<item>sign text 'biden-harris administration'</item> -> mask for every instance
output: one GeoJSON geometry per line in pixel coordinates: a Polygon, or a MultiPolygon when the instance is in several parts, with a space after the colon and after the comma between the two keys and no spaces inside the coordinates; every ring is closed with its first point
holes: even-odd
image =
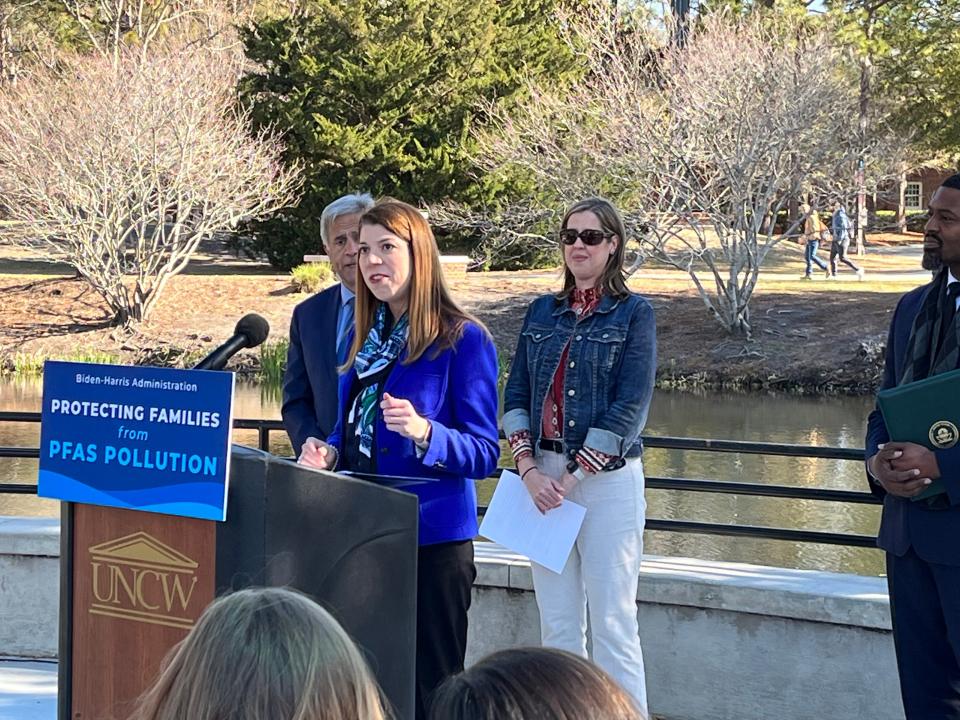
{"type": "Polygon", "coordinates": [[[225,520],[234,377],[232,373],[47,361],[44,367],[40,465],[38,492],[41,496],[64,500],[216,520],[225,520]]]}

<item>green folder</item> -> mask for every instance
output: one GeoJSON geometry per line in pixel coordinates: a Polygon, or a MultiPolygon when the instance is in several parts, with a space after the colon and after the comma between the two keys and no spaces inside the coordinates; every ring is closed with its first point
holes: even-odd
{"type": "MultiPolygon", "coordinates": [[[[877,394],[877,401],[890,437],[892,441],[911,442],[923,445],[932,450],[947,449],[957,444],[960,437],[960,370],[955,370],[881,391],[877,394]]],[[[944,484],[936,479],[931,485],[911,499],[915,501],[946,492],[944,484]]]]}

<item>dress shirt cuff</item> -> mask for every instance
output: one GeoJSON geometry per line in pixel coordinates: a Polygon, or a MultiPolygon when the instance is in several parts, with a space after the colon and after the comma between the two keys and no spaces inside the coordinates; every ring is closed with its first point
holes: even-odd
{"type": "Polygon", "coordinates": [[[518,408],[508,411],[504,414],[501,423],[504,434],[508,437],[522,430],[531,431],[530,415],[526,410],[518,408]]]}
{"type": "Polygon", "coordinates": [[[512,434],[508,437],[508,441],[513,457],[515,464],[519,463],[522,459],[534,456],[530,430],[521,430],[512,434]]]}
{"type": "Polygon", "coordinates": [[[576,454],[574,458],[579,466],[586,474],[595,474],[602,471],[607,466],[619,458],[618,456],[606,453],[600,451],[585,445],[576,454]]]}

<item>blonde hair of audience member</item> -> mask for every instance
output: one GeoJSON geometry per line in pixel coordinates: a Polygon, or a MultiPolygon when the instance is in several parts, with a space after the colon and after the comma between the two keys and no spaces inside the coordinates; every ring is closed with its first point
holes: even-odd
{"type": "Polygon", "coordinates": [[[315,602],[297,592],[280,588],[246,589],[218,598],[205,610],[195,627],[169,654],[154,685],[143,695],[131,720],[386,720],[379,689],[358,649],[336,620],[315,602]]]}
{"type": "Polygon", "coordinates": [[[462,673],[447,680],[434,694],[430,708],[430,720],[644,720],[643,714],[637,710],[630,696],[601,669],[587,660],[564,651],[548,648],[531,647],[510,649],[491,654],[462,673]]]}

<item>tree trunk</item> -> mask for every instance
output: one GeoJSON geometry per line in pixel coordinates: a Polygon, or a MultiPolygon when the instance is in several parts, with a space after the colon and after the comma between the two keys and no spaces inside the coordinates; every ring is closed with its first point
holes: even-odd
{"type": "MultiPolygon", "coordinates": [[[[859,112],[858,125],[859,142],[860,152],[864,154],[867,143],[869,113],[872,89],[873,65],[870,49],[873,35],[874,14],[871,8],[866,17],[865,34],[867,42],[867,49],[865,54],[860,60],[859,112]]],[[[867,218],[866,195],[865,159],[861,156],[855,178],[856,198],[854,218],[854,234],[856,241],[856,254],[862,256],[864,253],[864,238],[867,218]]]]}
{"type": "Polygon", "coordinates": [[[790,197],[787,206],[787,217],[785,231],[794,225],[800,217],[800,205],[799,200],[795,197],[790,197]]]}
{"type": "Polygon", "coordinates": [[[906,213],[906,198],[907,174],[905,169],[902,169],[898,177],[897,207],[895,216],[896,232],[902,234],[906,233],[907,228],[906,213]]]}
{"type": "Polygon", "coordinates": [[[760,231],[761,234],[769,234],[774,232],[774,218],[769,208],[765,214],[764,214],[761,222],[760,231]]]}
{"type": "Polygon", "coordinates": [[[745,291],[741,294],[735,280],[728,280],[724,285],[722,294],[718,297],[719,305],[718,318],[726,331],[732,335],[743,337],[747,339],[751,339],[751,328],[749,320],[749,309],[750,291],[745,291]]]}
{"type": "Polygon", "coordinates": [[[13,7],[8,7],[6,3],[0,3],[0,84],[7,83],[15,84],[18,73],[16,53],[13,37],[11,17],[14,11],[13,7]]]}

